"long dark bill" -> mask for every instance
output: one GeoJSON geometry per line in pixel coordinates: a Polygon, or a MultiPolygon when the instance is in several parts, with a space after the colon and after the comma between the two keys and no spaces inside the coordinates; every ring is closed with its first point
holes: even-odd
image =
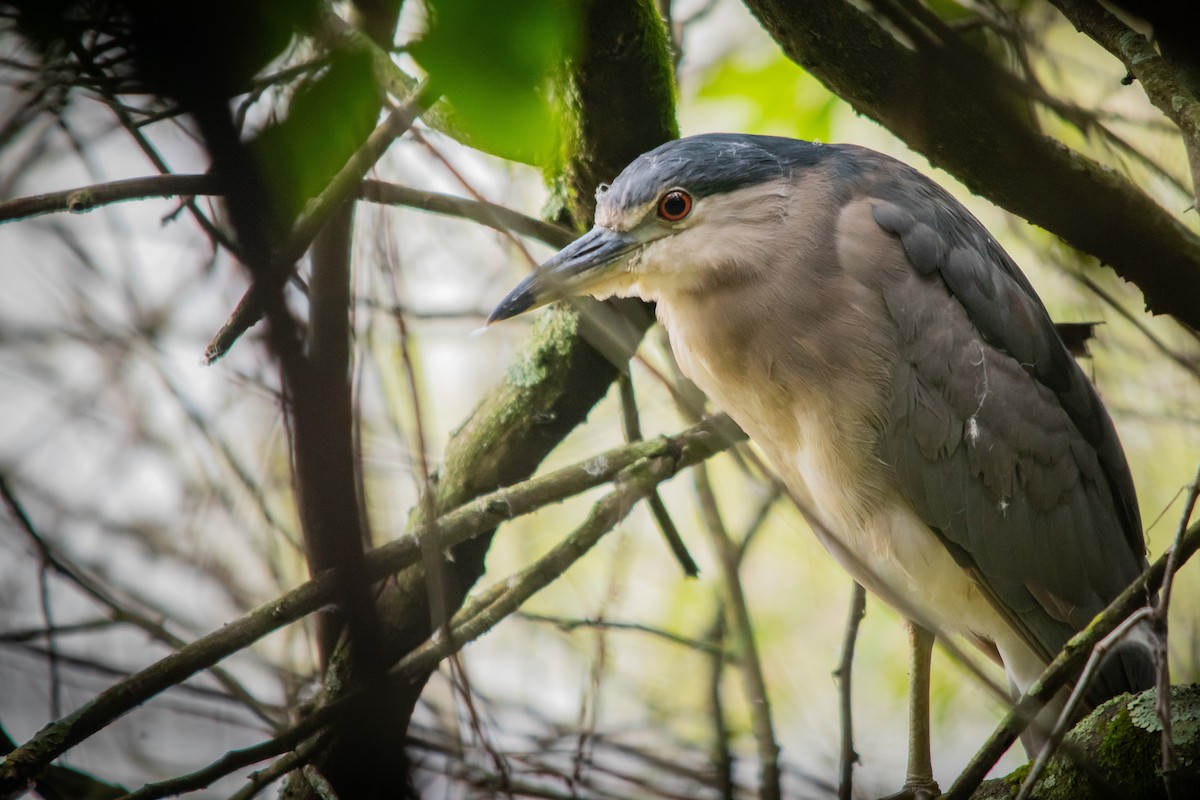
{"type": "Polygon", "coordinates": [[[641,243],[630,235],[597,225],[590,231],[554,255],[515,287],[496,307],[488,317],[487,324],[507,319],[562,298],[585,293],[614,266],[639,247],[641,243]]]}

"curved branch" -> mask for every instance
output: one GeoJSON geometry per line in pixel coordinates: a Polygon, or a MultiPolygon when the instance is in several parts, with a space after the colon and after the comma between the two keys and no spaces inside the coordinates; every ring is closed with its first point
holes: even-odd
{"type": "Polygon", "coordinates": [[[537,240],[556,248],[564,247],[574,239],[576,234],[565,227],[523,214],[505,206],[438,193],[372,179],[363,181],[359,196],[366,201],[389,205],[399,205],[473,221],[501,232],[511,232],[537,240]]]}

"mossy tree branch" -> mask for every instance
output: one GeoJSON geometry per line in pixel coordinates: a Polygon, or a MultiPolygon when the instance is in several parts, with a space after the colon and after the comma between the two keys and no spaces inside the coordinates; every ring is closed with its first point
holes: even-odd
{"type": "MultiPolygon", "coordinates": [[[[1117,797],[1127,800],[1158,800],[1165,797],[1162,771],[1157,757],[1162,728],[1155,712],[1156,688],[1137,695],[1121,695],[1103,704],[1077,725],[1064,739],[1064,752],[1051,759],[1034,796],[1043,800],[1094,800],[1117,797]],[[1084,764],[1067,752],[1090,754],[1091,761],[1084,764]]],[[[1181,760],[1189,766],[1177,797],[1195,797],[1200,795],[1200,773],[1195,769],[1200,757],[1200,685],[1172,687],[1173,727],[1181,732],[1175,737],[1181,760]]],[[[1007,776],[986,781],[971,796],[971,800],[1013,800],[1029,768],[1025,764],[1007,776]]]]}

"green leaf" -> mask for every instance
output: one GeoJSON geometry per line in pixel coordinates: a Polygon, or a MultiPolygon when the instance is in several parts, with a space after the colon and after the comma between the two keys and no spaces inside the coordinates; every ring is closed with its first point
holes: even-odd
{"type": "Polygon", "coordinates": [[[545,164],[556,156],[562,138],[564,115],[560,104],[554,101],[552,89],[556,75],[575,52],[579,35],[577,4],[562,0],[508,0],[500,5],[493,0],[425,0],[432,23],[429,32],[409,50],[429,76],[432,87],[442,92],[452,107],[455,123],[470,144],[493,154],[528,163],[545,164]]]}
{"type": "Polygon", "coordinates": [[[249,145],[260,162],[274,202],[268,218],[271,228],[279,235],[286,233],[307,202],[319,194],[370,134],[378,117],[380,102],[370,55],[361,53],[336,53],[331,56],[328,67],[299,86],[289,104],[286,118],[265,127],[249,145]]]}

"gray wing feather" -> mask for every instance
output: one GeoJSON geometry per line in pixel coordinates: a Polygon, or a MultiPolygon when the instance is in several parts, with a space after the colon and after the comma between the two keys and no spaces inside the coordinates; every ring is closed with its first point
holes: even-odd
{"type": "MultiPolygon", "coordinates": [[[[883,295],[896,329],[898,355],[892,404],[881,438],[881,458],[893,465],[902,491],[959,562],[971,571],[1036,651],[1048,658],[1145,567],[1144,543],[1132,480],[1110,419],[1095,392],[1062,343],[1046,311],[1021,271],[973,216],[939,187],[900,163],[872,154],[863,185],[879,230],[897,238],[912,269],[890,271],[883,295]]],[[[1107,673],[1101,694],[1131,688],[1150,674],[1145,654],[1131,649],[1107,673]]]]}

